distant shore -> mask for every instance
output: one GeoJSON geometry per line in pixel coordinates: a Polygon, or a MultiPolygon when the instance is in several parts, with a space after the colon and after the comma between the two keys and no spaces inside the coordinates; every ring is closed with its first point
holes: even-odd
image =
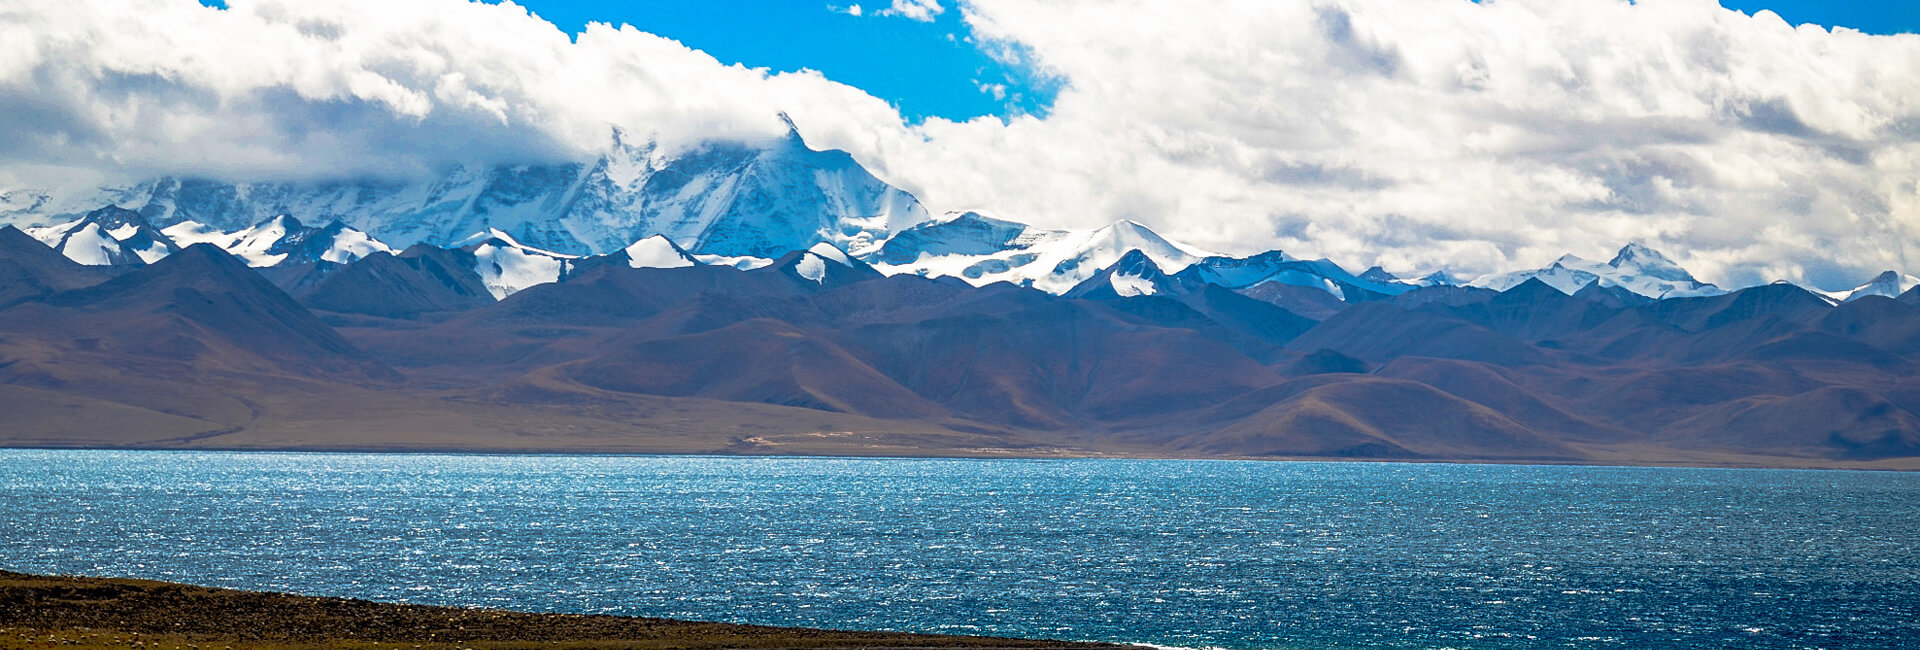
{"type": "Polygon", "coordinates": [[[0,571],[0,647],[129,648],[486,648],[557,647],[575,649],[598,648],[1118,648],[1127,646],[1039,640],[789,628],[597,615],[546,614],[401,604],[204,587],[146,580],[37,575],[0,571]]]}
{"type": "Polygon", "coordinates": [[[1870,461],[1783,457],[1704,452],[1663,458],[1626,455],[1615,458],[1578,459],[1337,457],[1319,456],[1255,456],[1180,454],[1139,450],[1102,451],[1048,447],[1036,448],[910,449],[890,447],[864,449],[832,446],[746,449],[693,449],[609,446],[568,447],[524,446],[458,446],[393,444],[387,445],[289,445],[285,446],[113,445],[96,446],[22,443],[0,440],[0,450],[65,451],[120,451],[351,454],[424,454],[502,456],[537,455],[566,456],[674,456],[731,458],[839,458],[929,460],[943,459],[1004,460],[1073,460],[1094,459],[1443,464],[1728,469],[1833,470],[1920,472],[1920,456],[1870,461]]]}

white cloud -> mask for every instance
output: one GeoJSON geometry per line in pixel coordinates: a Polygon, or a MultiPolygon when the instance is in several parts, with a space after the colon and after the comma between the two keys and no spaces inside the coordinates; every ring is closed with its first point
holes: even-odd
{"type": "Polygon", "coordinates": [[[931,22],[946,9],[936,0],[893,0],[890,7],[881,11],[876,15],[887,16],[898,16],[921,22],[931,22]]]}
{"type": "MultiPolygon", "coordinates": [[[[255,177],[404,173],[452,161],[578,156],[604,142],[608,123],[679,140],[771,137],[786,110],[814,146],[842,148],[937,209],[979,208],[1052,227],[1090,226],[1129,217],[1202,247],[1238,252],[1277,247],[1361,267],[1377,262],[1399,271],[1446,265],[1467,274],[1543,264],[1565,252],[1602,259],[1630,239],[1663,248],[1711,281],[1740,284],[1782,277],[1848,287],[1881,268],[1920,268],[1920,38],[1791,27],[1769,13],[1746,17],[1706,0],[1222,0],[969,0],[960,9],[983,46],[1061,81],[1063,88],[1047,115],[906,125],[889,103],[812,73],[780,74],[726,65],[681,44],[632,29],[594,25],[574,39],[512,5],[421,2],[237,0],[223,13],[183,0],[102,0],[77,4],[0,0],[0,184],[51,174],[187,173],[255,177]]],[[[929,20],[943,8],[936,2],[899,0],[883,12],[929,20]]]]}
{"type": "Polygon", "coordinates": [[[928,124],[921,132],[934,144],[898,152],[862,152],[911,182],[936,207],[985,204],[1008,216],[1082,226],[1131,217],[1199,245],[1242,252],[1273,245],[1358,266],[1379,262],[1403,271],[1449,264],[1468,273],[1543,264],[1565,252],[1603,259],[1630,239],[1665,248],[1713,280],[1740,284],[1781,277],[1854,284],[1875,269],[1920,267],[1920,73],[1920,36],[1885,37],[1789,26],[1770,13],[1747,17],[1706,0],[1503,0],[1484,2],[1409,0],[1216,1],[1202,5],[1144,0],[974,0],[964,8],[976,36],[1017,46],[1027,59],[1066,80],[1066,87],[1046,118],[928,124]]]}
{"type": "Polygon", "coordinates": [[[299,2],[280,0],[235,0],[225,12],[182,0],[105,0],[76,4],[0,0],[0,164],[12,167],[55,164],[136,174],[165,172],[258,177],[409,173],[452,160],[520,161],[572,157],[605,144],[613,123],[671,140],[771,138],[785,131],[778,112],[820,101],[868,118],[886,103],[812,73],[781,74],[721,64],[707,54],[629,27],[592,24],[574,39],[515,5],[470,4],[461,0],[299,2]]]}

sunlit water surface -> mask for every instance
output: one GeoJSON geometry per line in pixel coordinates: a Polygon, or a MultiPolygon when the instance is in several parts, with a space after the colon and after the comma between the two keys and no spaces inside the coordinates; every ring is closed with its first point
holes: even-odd
{"type": "Polygon", "coordinates": [[[0,450],[0,569],[121,576],[409,602],[847,628],[1004,635],[1223,647],[1704,648],[1920,647],[1920,475],[1893,473],[1442,465],[1084,460],[1055,461],[209,453],[0,450]]]}

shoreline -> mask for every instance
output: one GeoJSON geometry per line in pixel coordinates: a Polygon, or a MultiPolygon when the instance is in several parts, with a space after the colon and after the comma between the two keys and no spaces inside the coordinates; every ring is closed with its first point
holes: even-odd
{"type": "Polygon", "coordinates": [[[0,647],[141,648],[370,648],[400,646],[415,648],[842,648],[1109,649],[1135,646],[1089,642],[782,627],[620,616],[544,613],[377,602],[366,600],[220,588],[141,579],[25,574],[0,569],[0,647]]]}
{"type": "Polygon", "coordinates": [[[870,460],[1124,460],[1414,464],[1669,469],[1770,470],[1811,471],[1920,472],[1920,457],[1887,459],[1875,462],[1843,461],[1807,462],[1814,459],[1743,456],[1748,462],[1716,462],[1700,459],[1677,459],[1669,461],[1618,460],[1613,462],[1541,459],[1493,459],[1288,457],[1186,455],[1122,452],[1101,452],[1036,454],[1000,453],[903,455],[895,453],[866,455],[796,452],[743,453],[718,450],[696,452],[592,449],[511,449],[443,447],[251,447],[110,446],[65,446],[0,443],[0,451],[112,451],[367,455],[548,456],[732,458],[796,458],[870,460]],[[1803,462],[1761,462],[1771,460],[1803,462]]]}

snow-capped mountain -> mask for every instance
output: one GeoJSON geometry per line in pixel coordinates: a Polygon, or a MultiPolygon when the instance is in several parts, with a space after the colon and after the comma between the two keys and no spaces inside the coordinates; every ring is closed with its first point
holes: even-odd
{"type": "Polygon", "coordinates": [[[1639,295],[1651,298],[1693,297],[1718,295],[1727,293],[1716,286],[1698,281],[1687,271],[1661,253],[1639,244],[1628,244],[1609,262],[1602,264],[1571,255],[1565,255],[1544,269],[1511,272],[1483,277],[1469,284],[1499,291],[1510,289],[1530,279],[1537,279],[1570,296],[1586,285],[1597,282],[1602,286],[1618,286],[1639,295]]]}
{"type": "Polygon", "coordinates": [[[1131,221],[1120,221],[1097,229],[1076,231],[1041,229],[972,212],[950,214],[947,219],[906,229],[877,247],[866,259],[885,274],[911,273],[933,277],[956,277],[978,286],[1004,281],[1061,295],[1131,252],[1138,249],[1160,269],[1181,270],[1211,254],[1166,239],[1145,226],[1131,221]]]}
{"type": "Polygon", "coordinates": [[[1197,280],[1237,290],[1254,288],[1267,282],[1322,290],[1343,301],[1356,302],[1367,299],[1369,295],[1392,296],[1411,290],[1413,286],[1389,280],[1357,276],[1328,259],[1298,260],[1277,251],[1242,258],[1216,256],[1204,259],[1182,273],[1195,275],[1197,280]]]}
{"type": "Polygon", "coordinates": [[[1458,286],[1464,284],[1445,270],[1437,270],[1429,273],[1410,278],[1395,278],[1395,282],[1416,287],[1452,286],[1458,286]]]}
{"type": "Polygon", "coordinates": [[[47,227],[26,229],[27,233],[77,262],[93,266],[146,264],[165,257],[182,247],[161,231],[156,229],[137,212],[109,205],[91,211],[76,220],[47,227]]]}
{"type": "Polygon", "coordinates": [[[1188,293],[1194,289],[1188,278],[1167,274],[1140,250],[1131,250],[1113,264],[1103,269],[1063,294],[1070,297],[1130,297],[1154,295],[1178,295],[1188,293]]]}
{"type": "Polygon", "coordinates": [[[1356,276],[1328,260],[1296,260],[1276,250],[1244,258],[1213,256],[1203,258],[1174,273],[1166,272],[1148,256],[1134,249],[1064,294],[1070,296],[1098,296],[1111,294],[1120,297],[1148,295],[1187,295],[1211,285],[1250,295],[1270,297],[1286,293],[1273,291],[1262,285],[1284,285],[1322,292],[1334,302],[1355,302],[1407,292],[1415,287],[1381,279],[1384,272],[1372,273],[1372,277],[1356,276]]]}
{"type": "Polygon", "coordinates": [[[1821,295],[1836,303],[1848,302],[1869,296],[1896,297],[1920,285],[1920,278],[1890,270],[1884,272],[1865,283],[1850,290],[1836,291],[1831,292],[1814,290],[1816,294],[1821,295]]]}
{"type": "Polygon", "coordinates": [[[845,250],[866,251],[889,234],[927,220],[928,215],[914,197],[875,178],[843,151],[813,151],[794,133],[764,144],[713,142],[675,153],[615,130],[607,149],[591,160],[565,163],[459,167],[431,180],[236,184],[183,178],[163,178],[130,186],[69,191],[0,188],[0,222],[27,225],[74,220],[80,213],[108,203],[136,210],[152,224],[167,226],[192,221],[221,232],[246,228],[277,215],[292,214],[311,220],[336,220],[396,247],[425,243],[449,247],[496,229],[531,247],[572,255],[610,254],[650,235],[663,235],[683,249],[697,254],[773,258],[826,240],[845,250]]]}
{"type": "Polygon", "coordinates": [[[909,273],[960,278],[977,286],[1003,281],[1058,294],[1069,294],[1092,279],[1101,278],[1122,296],[1189,291],[1206,283],[1237,290],[1270,282],[1319,289],[1341,300],[1360,300],[1371,294],[1390,296],[1410,290],[1415,286],[1390,279],[1360,277],[1327,260],[1299,260],[1277,250],[1246,257],[1220,256],[1168,239],[1141,224],[1126,220],[1097,229],[1081,231],[1046,230],[973,212],[949,214],[944,220],[923,224],[894,235],[865,259],[887,274],[909,273]],[[1126,261],[1132,251],[1141,253],[1138,260],[1126,261]],[[1128,267],[1102,274],[1117,264],[1128,267]]]}
{"type": "Polygon", "coordinates": [[[184,221],[161,231],[182,246],[200,243],[210,243],[245,261],[249,266],[262,267],[299,264],[322,261],[344,264],[363,258],[374,252],[395,252],[391,247],[337,220],[320,227],[310,227],[290,215],[283,214],[263,220],[245,228],[229,232],[222,232],[196,221],[184,221]]]}

